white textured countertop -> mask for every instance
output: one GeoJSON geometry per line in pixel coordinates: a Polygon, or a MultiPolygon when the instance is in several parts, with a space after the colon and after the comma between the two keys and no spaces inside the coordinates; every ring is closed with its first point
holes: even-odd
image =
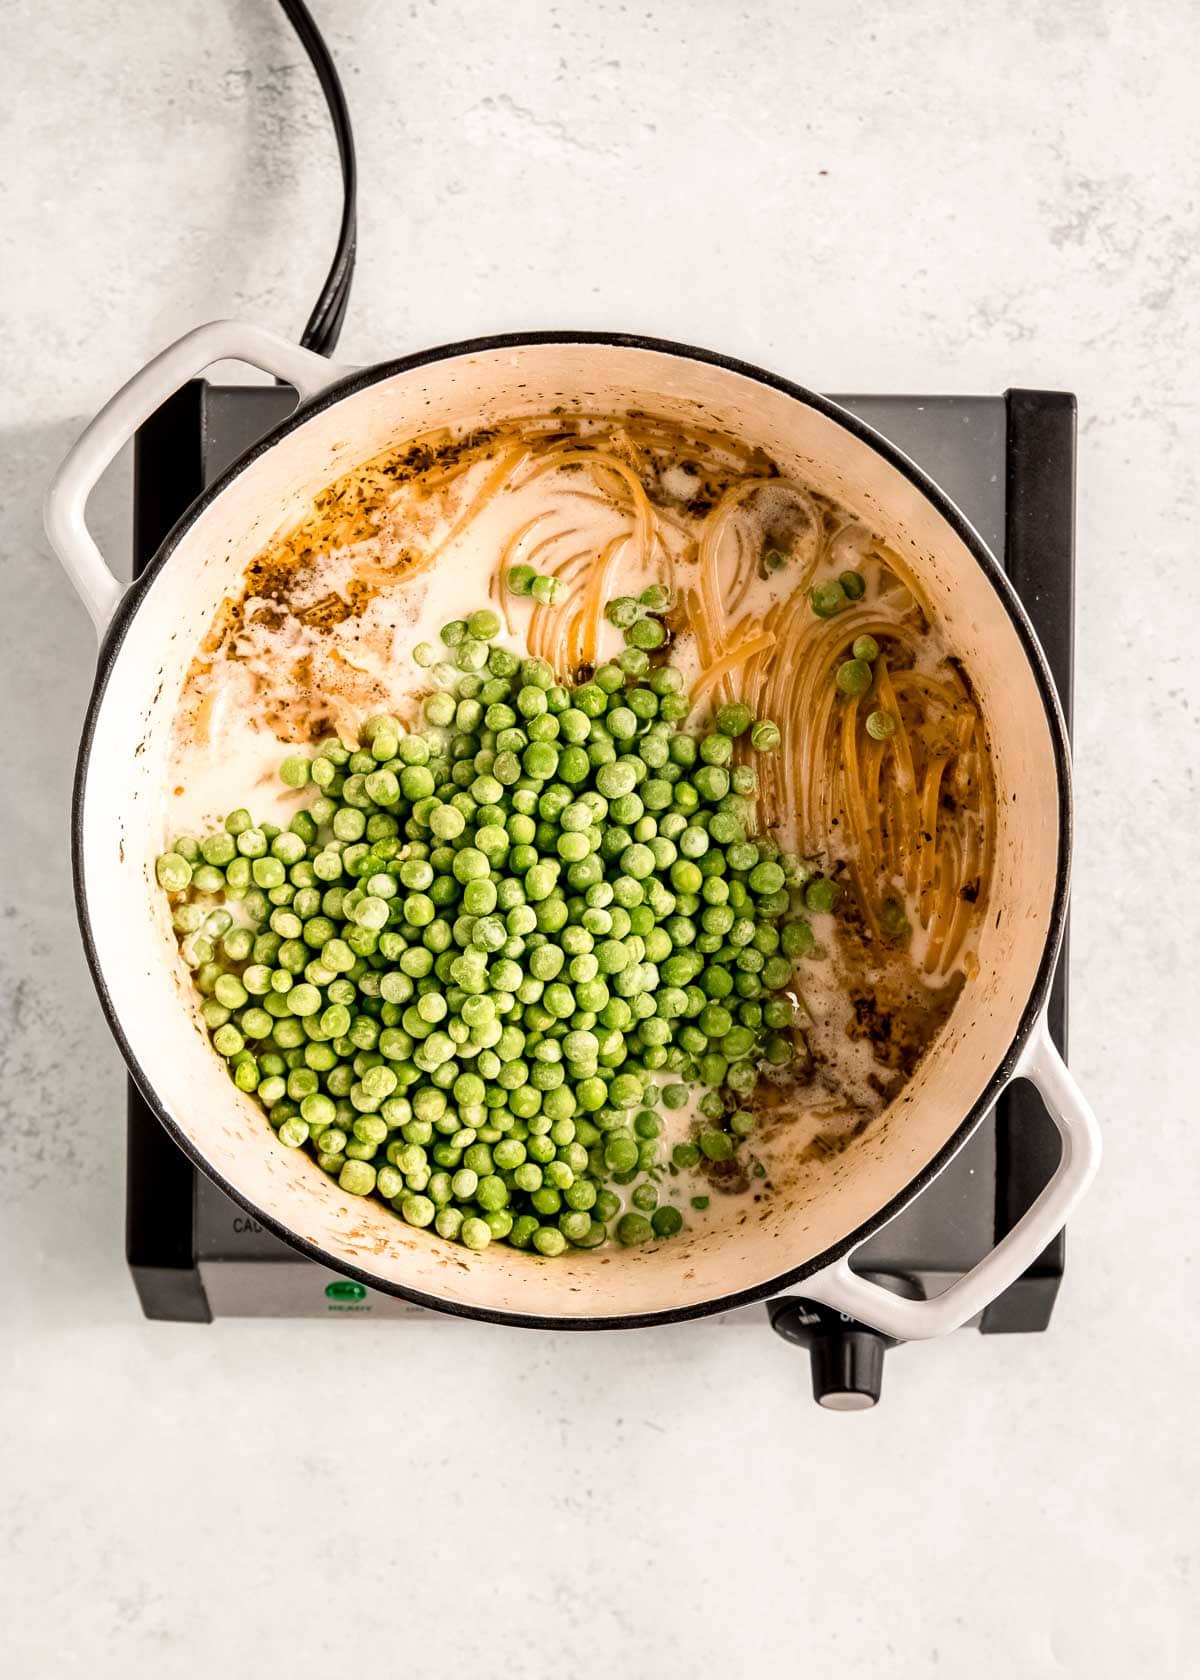
{"type": "MultiPolygon", "coordinates": [[[[440,1322],[145,1324],[123,1264],[123,1076],[82,963],[67,869],[71,759],[90,680],[92,633],[47,552],[37,508],[47,476],[85,419],[154,349],[203,318],[236,313],[296,333],[324,272],[337,215],[334,151],[307,64],[269,0],[76,0],[58,8],[4,0],[0,508],[4,786],[0,1089],[0,1665],[16,1677],[328,1676],[374,1668],[510,1678],[781,1674],[1012,1679],[1183,1674],[1197,1637],[1197,1354],[1195,1236],[1200,1185],[1195,1066],[1197,592],[1200,151],[1194,89],[1200,10],[1179,0],[778,4],[316,0],[344,73],[360,139],[362,256],[343,349],[363,361],[481,331],[540,325],[618,326],[715,346],[827,390],[999,392],[1011,384],[1072,388],[1080,397],[1077,779],[1072,1055],[1108,1134],[1104,1176],[1072,1226],[1068,1271],[1049,1335],[987,1340],[970,1333],[889,1355],[883,1405],[861,1417],[823,1415],[808,1400],[806,1360],[766,1333],[707,1325],[608,1337],[550,1336],[440,1322]]],[[[94,523],[110,551],[129,552],[128,470],[99,492],[94,523]]]]}

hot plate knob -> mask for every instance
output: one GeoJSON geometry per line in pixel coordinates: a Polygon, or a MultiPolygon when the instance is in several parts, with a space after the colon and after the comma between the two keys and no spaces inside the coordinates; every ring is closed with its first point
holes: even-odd
{"type": "Polygon", "coordinates": [[[814,1339],[809,1346],[814,1399],[822,1406],[835,1411],[853,1411],[871,1409],[880,1398],[886,1340],[878,1333],[860,1326],[845,1328],[814,1339]]]}
{"type": "Polygon", "coordinates": [[[772,1326],[783,1338],[809,1349],[814,1400],[825,1408],[838,1411],[870,1410],[880,1399],[884,1354],[891,1341],[878,1332],[827,1307],[798,1297],[785,1297],[767,1304],[772,1326]]]}

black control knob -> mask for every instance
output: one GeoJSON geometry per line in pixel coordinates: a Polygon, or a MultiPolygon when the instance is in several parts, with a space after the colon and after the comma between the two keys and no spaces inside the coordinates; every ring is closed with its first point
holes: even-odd
{"type": "Polygon", "coordinates": [[[880,1400],[884,1354],[893,1340],[831,1308],[800,1297],[782,1297],[768,1303],[768,1312],[773,1329],[789,1342],[809,1348],[813,1394],[817,1403],[830,1410],[851,1411],[870,1409],[880,1400]]]}
{"type": "Polygon", "coordinates": [[[831,1410],[850,1411],[871,1409],[880,1399],[886,1341],[878,1332],[855,1325],[815,1337],[810,1344],[810,1354],[813,1394],[817,1403],[831,1410]]]}

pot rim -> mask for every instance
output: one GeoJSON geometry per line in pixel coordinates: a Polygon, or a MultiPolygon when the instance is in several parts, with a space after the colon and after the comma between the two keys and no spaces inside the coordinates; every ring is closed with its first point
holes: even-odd
{"type": "Polygon", "coordinates": [[[297,1252],[372,1289],[452,1316],[522,1328],[592,1331],[650,1327],[704,1318],[761,1302],[788,1290],[851,1253],[920,1195],[968,1140],[1014,1074],[1023,1049],[1045,1007],[1065,929],[1069,894],[1073,825],[1070,749],[1065,721],[1045,656],[1023,605],[1002,566],[958,507],[915,462],[852,412],[799,384],[739,359],[683,343],[638,334],[564,329],[481,335],[353,370],[295,409],[240,456],[181,514],[145,568],[124,593],[101,642],[95,680],[83,723],[72,791],[71,858],[77,918],[88,965],[107,1024],[147,1105],[188,1159],[234,1202],[297,1252]],[[840,425],[899,471],[935,507],[984,572],[1009,617],[1032,671],[1050,731],[1059,804],[1058,853],[1048,930],[1037,972],[1013,1039],[976,1102],[935,1156],[878,1212],[820,1254],[761,1283],[688,1306],[635,1314],[554,1316],[510,1312],[453,1301],[386,1279],[332,1254],[284,1225],[217,1172],[162,1105],[124,1030],[106,983],[88,911],[82,831],[84,792],[100,708],[130,625],[149,589],[195,521],[251,464],[320,412],[382,380],[455,357],[554,344],[636,349],[720,368],[774,389],[840,425]]]}

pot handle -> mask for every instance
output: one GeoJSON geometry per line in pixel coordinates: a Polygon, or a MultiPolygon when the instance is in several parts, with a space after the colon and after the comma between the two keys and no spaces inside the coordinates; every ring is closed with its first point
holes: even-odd
{"type": "Polygon", "coordinates": [[[249,323],[231,320],[208,323],[187,333],[155,357],[108,401],[77,440],[52,480],[43,506],[46,535],[102,638],[124,590],[102,556],[86,525],[86,504],[99,477],[136,430],[177,389],[213,363],[224,360],[242,361],[295,387],[303,403],[352,371],[351,366],[337,363],[249,323]]]}
{"type": "Polygon", "coordinates": [[[1101,1157],[1101,1138],[1095,1115],[1051,1038],[1043,1012],[1011,1076],[1028,1078],[1038,1091],[1062,1138],[1062,1153],[1054,1175],[1026,1213],[987,1256],[941,1294],[930,1299],[908,1299],[853,1272],[847,1255],[801,1283],[799,1289],[805,1295],[898,1340],[925,1339],[957,1329],[984,1309],[1029,1267],[1063,1225],[1093,1179],[1101,1157]]]}

